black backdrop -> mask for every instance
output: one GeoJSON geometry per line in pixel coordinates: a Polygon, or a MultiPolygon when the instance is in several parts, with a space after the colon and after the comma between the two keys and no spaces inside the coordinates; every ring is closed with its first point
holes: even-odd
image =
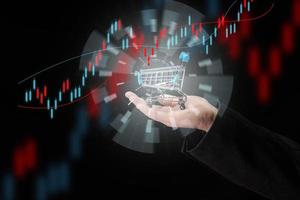
{"type": "MultiPolygon", "coordinates": [[[[126,149],[114,143],[97,131],[91,129],[84,140],[83,145],[83,156],[79,161],[71,162],[71,178],[72,182],[68,192],[57,195],[53,199],[94,198],[100,198],[106,195],[115,196],[121,194],[143,198],[151,194],[155,195],[162,193],[168,196],[183,194],[193,195],[200,199],[234,198],[253,199],[263,199],[257,195],[247,190],[233,184],[203,166],[180,153],[180,137],[174,137],[173,144],[166,153],[150,154],[143,154],[126,149]]],[[[105,2],[101,0],[97,3],[75,2],[63,5],[43,2],[32,4],[18,4],[13,7],[13,16],[9,17],[14,42],[10,63],[16,63],[16,66],[8,65],[14,76],[16,82],[46,66],[81,53],[83,46],[91,31],[96,28],[105,31],[114,16],[123,16],[132,11],[161,5],[161,1],[119,0],[105,2]]],[[[230,106],[244,115],[252,121],[274,131],[299,141],[298,116],[298,93],[299,89],[298,76],[298,63],[299,47],[295,44],[296,48],[293,54],[283,57],[282,73],[279,79],[272,81],[272,97],[268,104],[262,105],[256,100],[255,83],[247,74],[246,69],[245,56],[243,52],[238,63],[225,63],[234,65],[235,82],[230,106]]],[[[15,115],[9,129],[1,134],[1,167],[2,175],[12,170],[12,153],[15,146],[19,145],[23,139],[31,135],[38,141],[38,165],[37,170],[26,175],[22,180],[18,181],[16,194],[19,199],[34,198],[34,183],[35,177],[46,169],[48,164],[56,160],[64,159],[67,151],[66,146],[67,136],[73,125],[76,106],[72,106],[62,111],[53,122],[44,114],[37,114],[33,111],[26,111],[15,108],[20,99],[19,94],[15,94],[16,103],[13,108],[15,115]]],[[[253,29],[250,42],[259,44],[262,51],[266,51],[269,45],[279,41],[281,23],[290,19],[291,2],[277,1],[271,14],[260,20],[253,23],[253,29]]],[[[197,9],[205,14],[205,2],[191,0],[181,1],[197,9]]],[[[229,6],[229,1],[221,1],[221,10],[229,6]]],[[[268,1],[261,1],[262,6],[261,10],[265,10],[268,1]]],[[[61,69],[58,72],[63,78],[65,70],[61,69]]],[[[4,84],[2,86],[6,91],[9,87],[4,84]]],[[[45,79],[56,79],[45,75],[45,79]]],[[[299,43],[298,37],[295,42],[299,43]]]]}

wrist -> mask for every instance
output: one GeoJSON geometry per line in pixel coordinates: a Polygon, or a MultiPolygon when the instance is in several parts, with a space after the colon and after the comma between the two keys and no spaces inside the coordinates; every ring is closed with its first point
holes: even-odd
{"type": "Polygon", "coordinates": [[[209,105],[209,107],[204,115],[203,119],[200,121],[202,121],[201,126],[202,127],[198,127],[198,129],[203,130],[203,131],[208,132],[212,126],[216,118],[217,117],[218,109],[211,105],[209,105]]]}

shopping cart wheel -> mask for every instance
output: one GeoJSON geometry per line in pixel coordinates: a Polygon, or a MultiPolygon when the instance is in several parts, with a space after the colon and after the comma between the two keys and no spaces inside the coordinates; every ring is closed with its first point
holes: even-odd
{"type": "Polygon", "coordinates": [[[180,103],[180,109],[183,110],[185,109],[185,106],[183,102],[181,105],[180,103]]]}
{"type": "Polygon", "coordinates": [[[184,110],[185,108],[185,99],[184,101],[183,97],[179,97],[178,102],[179,105],[181,110],[184,110]]]}
{"type": "Polygon", "coordinates": [[[185,109],[185,105],[183,104],[181,104],[180,107],[181,110],[184,110],[185,109]]]}
{"type": "Polygon", "coordinates": [[[181,110],[184,110],[185,108],[185,102],[181,100],[181,101],[178,102],[179,105],[181,110]]]}

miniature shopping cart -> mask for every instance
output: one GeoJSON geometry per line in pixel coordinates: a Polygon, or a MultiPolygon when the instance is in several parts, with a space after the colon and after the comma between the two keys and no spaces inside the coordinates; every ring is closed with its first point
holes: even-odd
{"type": "Polygon", "coordinates": [[[138,78],[138,82],[140,86],[147,89],[148,93],[146,93],[147,97],[146,99],[147,103],[151,104],[160,100],[166,100],[179,103],[180,109],[185,109],[185,103],[187,98],[185,94],[182,92],[182,88],[184,79],[185,71],[185,67],[180,65],[175,66],[163,67],[147,69],[142,69],[138,72],[136,72],[137,78],[138,78]]]}

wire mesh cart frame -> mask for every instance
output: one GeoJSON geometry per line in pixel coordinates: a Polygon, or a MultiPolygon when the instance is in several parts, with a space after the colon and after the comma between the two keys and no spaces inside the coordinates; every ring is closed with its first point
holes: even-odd
{"type": "Polygon", "coordinates": [[[185,103],[188,97],[182,92],[182,88],[184,80],[185,72],[185,68],[181,65],[175,65],[177,66],[160,67],[158,68],[142,69],[137,73],[138,77],[138,83],[142,86],[140,87],[148,88],[152,89],[146,100],[150,105],[154,102],[158,101],[158,99],[163,99],[174,102],[178,103],[181,109],[185,109],[185,103]],[[165,94],[170,93],[170,92],[177,93],[176,97],[171,97],[165,94]],[[154,96],[152,94],[153,91],[157,91],[158,95],[154,96]]]}

